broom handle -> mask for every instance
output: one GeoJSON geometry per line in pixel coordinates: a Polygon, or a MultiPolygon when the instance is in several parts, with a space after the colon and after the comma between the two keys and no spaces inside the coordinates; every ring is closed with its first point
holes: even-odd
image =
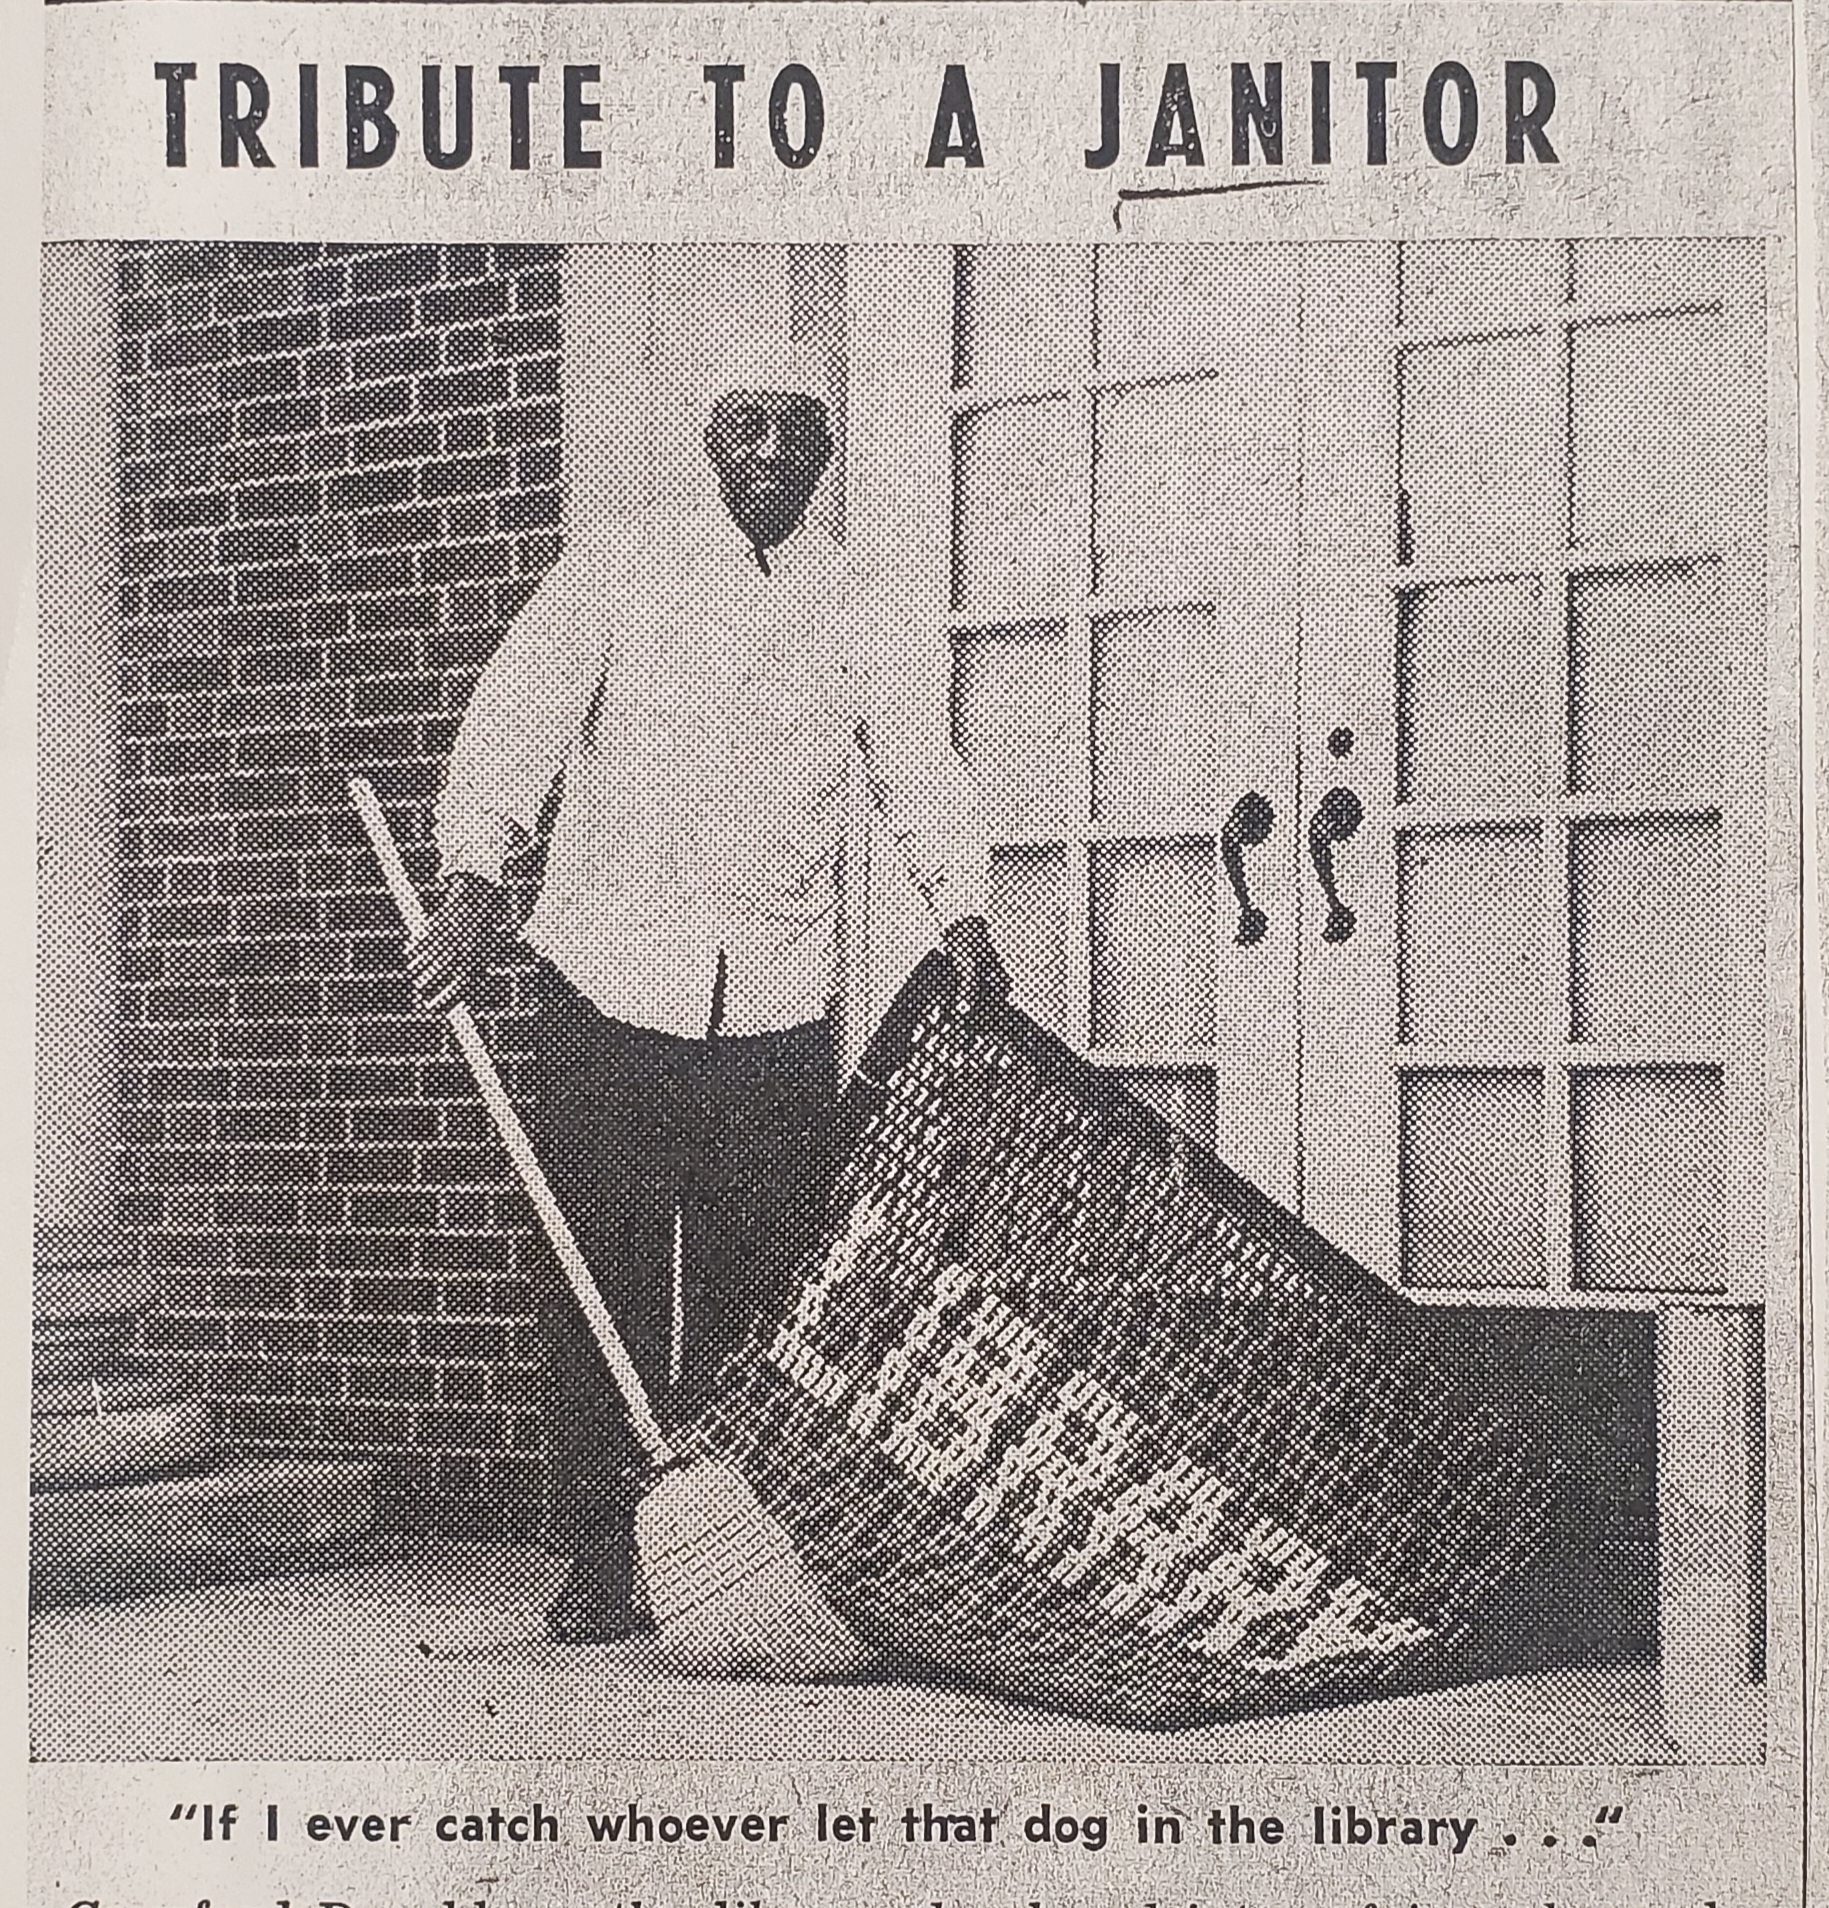
{"type": "MultiPolygon", "coordinates": [[[[448,1011],[449,1023],[477,1086],[627,1408],[639,1443],[656,1468],[672,1464],[676,1456],[656,1420],[645,1388],[537,1160],[529,1138],[505,1090],[467,1004],[459,1000],[448,1011]]],[[[424,909],[407,873],[393,835],[371,785],[365,778],[352,777],[348,783],[389,889],[410,935],[418,936],[427,924],[424,909]]]]}

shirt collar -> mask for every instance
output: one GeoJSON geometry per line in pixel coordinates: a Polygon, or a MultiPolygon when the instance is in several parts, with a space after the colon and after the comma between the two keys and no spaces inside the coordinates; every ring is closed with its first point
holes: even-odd
{"type": "MultiPolygon", "coordinates": [[[[715,551],[741,564],[747,572],[759,577],[764,574],[757,561],[755,547],[738,527],[728,511],[721,504],[708,514],[710,542],[715,551]]],[[[765,552],[770,574],[795,567],[814,548],[815,537],[804,514],[800,522],[789,536],[765,552]]]]}

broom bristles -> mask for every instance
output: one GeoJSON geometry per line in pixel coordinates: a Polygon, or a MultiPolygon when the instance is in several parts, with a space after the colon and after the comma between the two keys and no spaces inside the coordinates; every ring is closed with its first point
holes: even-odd
{"type": "Polygon", "coordinates": [[[768,1515],[748,1484],[727,1465],[701,1460],[661,1476],[637,1509],[637,1545],[657,1633],[657,1655],[667,1667],[694,1675],[812,1681],[855,1675],[871,1666],[872,1653],[852,1634],[803,1566],[781,1524],[768,1515]]]}
{"type": "MultiPolygon", "coordinates": [[[[637,1511],[637,1546],[666,1655],[726,1666],[747,1660],[761,1663],[757,1674],[838,1676],[870,1660],[802,1568],[784,1531],[768,1517],[743,1479],[725,1466],[702,1463],[665,1473],[637,1511]]],[[[669,1465],[674,1456],[634,1365],[467,1006],[459,1000],[449,1008],[449,1023],[494,1123],[628,1411],[634,1435],[651,1462],[669,1465]]],[[[391,894],[410,933],[424,930],[425,913],[371,784],[354,776],[348,784],[391,894]]]]}

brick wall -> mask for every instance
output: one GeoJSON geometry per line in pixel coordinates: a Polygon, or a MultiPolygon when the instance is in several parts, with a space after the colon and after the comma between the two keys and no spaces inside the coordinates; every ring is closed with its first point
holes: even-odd
{"type": "MultiPolygon", "coordinates": [[[[346,774],[366,771],[412,843],[408,865],[428,877],[427,810],[474,674],[557,552],[561,521],[558,255],[548,247],[161,245],[124,250],[119,267],[124,755],[122,967],[125,1221],[162,1294],[145,1348],[191,1369],[237,1452],[360,1455],[379,1460],[396,1529],[520,1535],[536,1527],[545,1479],[529,1289],[537,1248],[528,1214],[441,1025],[413,1011],[400,965],[400,933],[346,796],[346,774]]],[[[512,1081],[519,976],[499,975],[481,1002],[512,1081]]]]}

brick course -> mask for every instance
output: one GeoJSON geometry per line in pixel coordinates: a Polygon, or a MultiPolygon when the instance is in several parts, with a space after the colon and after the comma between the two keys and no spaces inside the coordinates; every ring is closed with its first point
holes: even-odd
{"type": "MultiPolygon", "coordinates": [[[[123,1222],[160,1284],[161,1306],[144,1324],[146,1350],[193,1373],[241,1455],[350,1455],[380,1462],[389,1517],[400,1534],[525,1535],[537,1527],[547,1481],[530,1291],[545,1253],[443,1029],[414,1011],[400,970],[400,934],[345,791],[346,773],[369,773],[402,834],[415,878],[430,877],[429,804],[474,674],[557,553],[561,522],[558,254],[530,246],[381,247],[245,244],[130,247],[120,258],[122,941],[123,1222]]],[[[485,1029],[513,1086],[525,980],[507,972],[486,983],[485,1029]]]]}

